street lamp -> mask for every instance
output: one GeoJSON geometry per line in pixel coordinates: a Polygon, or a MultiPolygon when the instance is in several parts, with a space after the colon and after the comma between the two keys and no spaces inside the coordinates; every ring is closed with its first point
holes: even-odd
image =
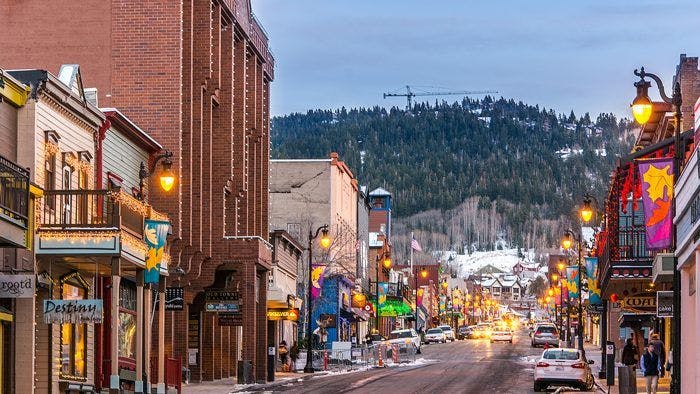
{"type": "MultiPolygon", "coordinates": [[[[419,271],[417,267],[414,273],[414,287],[416,292],[415,301],[415,306],[414,327],[418,331],[418,294],[419,296],[418,277],[419,271]]],[[[425,267],[421,267],[420,271],[420,275],[423,280],[428,277],[428,273],[425,267]]]]}
{"type": "Polygon", "coordinates": [[[319,235],[321,232],[321,238],[319,243],[322,248],[327,249],[331,243],[327,224],[322,226],[318,227],[314,234],[311,229],[309,229],[308,240],[308,276],[307,299],[307,308],[308,312],[307,323],[308,326],[306,342],[307,340],[307,357],[306,364],[304,368],[304,373],[313,373],[314,371],[312,360],[312,343],[311,339],[312,327],[312,311],[313,307],[312,302],[312,274],[313,270],[312,261],[312,243],[319,235]]]}
{"type": "MultiPolygon", "coordinates": [[[[583,342],[584,329],[583,324],[583,319],[582,284],[582,239],[580,234],[576,234],[571,230],[569,229],[565,231],[564,239],[562,241],[562,245],[566,251],[572,247],[572,241],[576,241],[578,245],[577,251],[578,253],[578,257],[577,261],[579,281],[578,286],[578,325],[577,329],[578,339],[578,347],[584,356],[585,358],[585,352],[583,342]]],[[[569,316],[569,312],[567,307],[567,316],[569,316]]],[[[567,327],[569,324],[567,320],[567,327]]]]}
{"type": "Polygon", "coordinates": [[[380,308],[379,295],[379,272],[380,260],[384,270],[388,271],[391,269],[392,263],[391,257],[389,251],[383,250],[381,255],[377,255],[376,260],[376,298],[375,323],[375,330],[379,331],[380,316],[379,315],[380,308]]]}
{"type": "MultiPolygon", "coordinates": [[[[559,310],[558,323],[559,327],[560,339],[568,341],[568,336],[570,333],[564,330],[564,307],[563,286],[565,274],[565,268],[566,266],[562,259],[557,264],[558,273],[560,278],[563,278],[559,282],[560,298],[559,296],[560,301],[559,310]]],[[[568,310],[568,296],[567,298],[567,312],[568,310]]]]}
{"type": "MultiPolygon", "coordinates": [[[[674,140],[675,150],[673,172],[674,186],[678,180],[684,152],[681,152],[681,129],[682,113],[681,108],[683,102],[679,80],[675,82],[671,98],[667,96],[661,79],[653,73],[647,73],[642,66],[640,70],[634,70],[634,74],[641,79],[633,84],[637,89],[637,95],[632,104],[632,111],[636,121],[642,124],[647,123],[653,111],[653,104],[648,97],[648,89],[652,84],[644,79],[648,77],[656,82],[661,97],[664,102],[673,106],[675,127],[674,128],[674,140]]],[[[673,336],[672,350],[673,354],[673,372],[671,376],[671,384],[670,388],[672,393],[680,393],[681,365],[681,298],[680,294],[681,284],[680,272],[674,256],[673,273],[673,336]]],[[[673,230],[674,237],[671,252],[676,250],[676,225],[674,219],[673,230]]],[[[674,218],[677,212],[674,210],[674,218]]],[[[673,199],[675,200],[675,193],[673,199]]]]}
{"type": "Polygon", "coordinates": [[[139,176],[139,191],[137,197],[140,201],[145,199],[144,188],[146,184],[146,179],[153,175],[157,167],[158,162],[162,160],[162,170],[159,174],[159,182],[161,187],[165,192],[169,192],[175,184],[176,177],[172,169],[172,159],[173,153],[166,150],[165,152],[155,157],[152,166],[147,167],[143,160],[140,165],[139,176]]]}

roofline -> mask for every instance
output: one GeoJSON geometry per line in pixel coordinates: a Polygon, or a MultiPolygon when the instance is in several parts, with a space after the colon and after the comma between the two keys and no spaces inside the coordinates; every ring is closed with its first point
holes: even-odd
{"type": "Polygon", "coordinates": [[[147,148],[151,148],[152,151],[157,152],[163,150],[163,146],[137,125],[128,117],[116,108],[99,108],[109,119],[117,122],[126,131],[128,131],[127,136],[131,138],[134,142],[140,143],[147,148]]]}
{"type": "Polygon", "coordinates": [[[295,162],[299,163],[306,162],[331,162],[331,159],[271,159],[270,162],[295,162]]]}

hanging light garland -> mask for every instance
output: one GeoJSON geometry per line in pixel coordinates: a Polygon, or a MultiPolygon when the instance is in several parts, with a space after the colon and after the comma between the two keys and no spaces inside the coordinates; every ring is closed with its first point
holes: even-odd
{"type": "Polygon", "coordinates": [[[56,155],[61,152],[60,147],[55,143],[50,141],[46,141],[44,146],[45,154],[47,157],[56,155]]]}
{"type": "Polygon", "coordinates": [[[79,243],[86,244],[89,242],[97,242],[106,239],[118,236],[121,232],[117,231],[83,231],[45,230],[38,232],[41,239],[47,240],[68,241],[71,243],[79,243]]]}
{"type": "Polygon", "coordinates": [[[147,246],[143,240],[136,237],[132,235],[127,232],[121,232],[121,242],[139,253],[143,253],[144,260],[148,250],[147,246]]]}
{"type": "Polygon", "coordinates": [[[134,197],[120,190],[119,192],[110,191],[109,194],[112,199],[123,207],[125,207],[144,216],[148,216],[148,205],[134,197]]]}
{"type": "Polygon", "coordinates": [[[65,162],[69,165],[77,170],[86,174],[88,178],[91,178],[93,170],[91,163],[83,161],[77,158],[71,154],[66,155],[65,162]]]}

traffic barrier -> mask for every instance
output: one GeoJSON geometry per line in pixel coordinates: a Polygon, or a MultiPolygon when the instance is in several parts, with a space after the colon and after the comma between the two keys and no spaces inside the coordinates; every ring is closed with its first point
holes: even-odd
{"type": "Polygon", "coordinates": [[[323,357],[324,361],[324,371],[327,371],[328,369],[328,361],[329,363],[328,354],[328,350],[326,349],[325,348],[323,357]]]}

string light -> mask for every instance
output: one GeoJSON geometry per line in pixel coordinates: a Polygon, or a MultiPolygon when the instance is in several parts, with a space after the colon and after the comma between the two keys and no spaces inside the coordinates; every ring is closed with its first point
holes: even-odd
{"type": "Polygon", "coordinates": [[[122,243],[127,245],[127,246],[140,253],[144,253],[143,254],[144,261],[147,253],[148,253],[148,249],[144,241],[132,235],[127,232],[121,232],[121,239],[122,243]]]}
{"type": "Polygon", "coordinates": [[[77,231],[45,230],[38,231],[38,234],[41,239],[50,240],[65,241],[67,240],[72,243],[80,242],[86,244],[89,242],[97,242],[106,239],[118,236],[121,232],[117,231],[85,231],[83,230],[77,231]]]}
{"type": "Polygon", "coordinates": [[[86,174],[89,179],[92,175],[93,168],[91,164],[87,162],[78,159],[72,155],[66,155],[65,162],[69,165],[77,170],[86,174]]]}
{"type": "Polygon", "coordinates": [[[53,156],[58,154],[59,152],[60,154],[60,147],[55,143],[50,141],[46,141],[45,144],[44,149],[45,147],[45,153],[47,157],[53,156]]]}
{"type": "Polygon", "coordinates": [[[143,216],[148,216],[148,205],[134,197],[120,190],[119,192],[110,191],[109,194],[111,198],[122,206],[124,206],[131,210],[140,214],[143,216]]]}

